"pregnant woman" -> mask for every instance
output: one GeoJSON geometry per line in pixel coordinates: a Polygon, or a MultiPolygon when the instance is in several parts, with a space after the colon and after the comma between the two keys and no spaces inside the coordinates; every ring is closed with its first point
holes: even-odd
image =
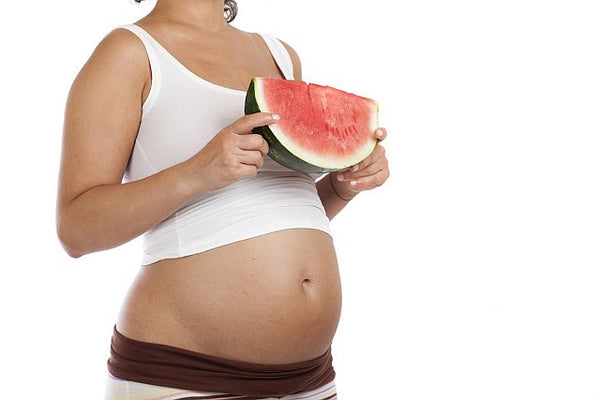
{"type": "MultiPolygon", "coordinates": [[[[278,123],[278,116],[266,112],[243,116],[245,91],[253,76],[301,79],[299,58],[291,47],[270,36],[241,31],[229,24],[238,11],[235,1],[226,0],[158,0],[153,10],[141,20],[108,33],[73,82],[66,108],[57,211],[58,236],[69,255],[74,257],[115,247],[145,233],[143,265],[130,289],[117,320],[111,344],[106,399],[337,399],[330,346],[340,317],[341,293],[336,257],[328,222],[359,192],[380,186],[390,174],[381,144],[366,160],[354,167],[322,177],[315,183],[314,177],[284,168],[267,157],[268,146],[261,136],[251,133],[254,127],[278,123]]],[[[381,127],[372,134],[381,141],[387,134],[381,127]]]]}

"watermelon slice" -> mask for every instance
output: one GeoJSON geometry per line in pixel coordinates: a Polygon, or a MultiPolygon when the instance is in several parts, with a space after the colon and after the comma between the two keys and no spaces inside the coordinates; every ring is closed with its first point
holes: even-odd
{"type": "Polygon", "coordinates": [[[374,131],[378,126],[378,105],[376,101],[329,87],[293,80],[256,77],[251,82],[245,99],[245,113],[265,112],[278,113],[281,118],[276,124],[255,128],[254,132],[262,135],[270,146],[269,156],[276,161],[285,166],[305,173],[335,171],[349,167],[365,159],[375,148],[377,141],[374,137],[374,131]]]}

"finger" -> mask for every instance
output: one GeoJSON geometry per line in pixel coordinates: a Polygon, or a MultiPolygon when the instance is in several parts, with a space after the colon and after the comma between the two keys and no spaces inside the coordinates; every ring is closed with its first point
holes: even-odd
{"type": "Polygon", "coordinates": [[[229,126],[232,132],[236,134],[241,135],[252,133],[252,129],[256,127],[264,126],[275,123],[279,120],[279,115],[265,112],[260,112],[247,115],[239,119],[229,126]]]}
{"type": "Polygon", "coordinates": [[[266,140],[263,139],[262,145],[259,149],[263,155],[264,156],[266,156],[268,154],[269,150],[269,146],[266,140]]]}
{"type": "Polygon", "coordinates": [[[389,171],[386,169],[382,169],[375,174],[367,176],[357,178],[350,180],[350,185],[351,189],[358,192],[360,191],[373,189],[377,187],[382,185],[387,179],[389,175],[389,171]]]}
{"type": "Polygon", "coordinates": [[[264,161],[264,155],[259,151],[255,150],[253,151],[245,151],[240,154],[238,159],[241,164],[252,166],[259,168],[263,165],[264,161]]]}
{"type": "Polygon", "coordinates": [[[380,127],[376,129],[374,133],[375,137],[380,141],[384,140],[387,136],[387,130],[384,128],[380,127]]]}
{"type": "Polygon", "coordinates": [[[344,174],[343,179],[345,181],[351,181],[360,178],[376,174],[387,167],[383,162],[376,162],[364,168],[357,171],[344,174]]]}
{"type": "Polygon", "coordinates": [[[356,172],[366,168],[371,165],[375,163],[380,159],[385,156],[385,151],[384,147],[379,144],[377,144],[375,148],[371,154],[366,158],[357,164],[348,169],[350,173],[356,172]]]}
{"type": "Polygon", "coordinates": [[[265,139],[261,135],[255,134],[248,134],[246,135],[239,135],[237,142],[238,147],[243,150],[258,150],[264,155],[268,154],[269,149],[268,145],[265,139]]]}
{"type": "Polygon", "coordinates": [[[353,167],[354,166],[349,166],[351,167],[343,168],[343,169],[332,172],[332,173],[335,177],[340,176],[342,176],[346,173],[351,171],[353,167]]]}
{"type": "Polygon", "coordinates": [[[238,176],[239,178],[250,177],[256,176],[258,171],[259,166],[258,168],[256,165],[252,164],[239,164],[238,169],[238,176]]]}

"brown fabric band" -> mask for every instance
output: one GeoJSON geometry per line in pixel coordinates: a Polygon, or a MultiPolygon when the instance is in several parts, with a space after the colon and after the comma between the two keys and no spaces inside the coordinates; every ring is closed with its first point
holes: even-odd
{"type": "Polygon", "coordinates": [[[268,365],[225,359],[161,344],[143,342],[128,338],[119,333],[115,327],[111,343],[111,355],[108,361],[108,370],[114,376],[121,379],[175,388],[199,391],[224,393],[248,396],[267,397],[282,397],[290,394],[317,389],[335,379],[335,373],[332,364],[331,347],[324,354],[314,359],[292,364],[268,365]]]}

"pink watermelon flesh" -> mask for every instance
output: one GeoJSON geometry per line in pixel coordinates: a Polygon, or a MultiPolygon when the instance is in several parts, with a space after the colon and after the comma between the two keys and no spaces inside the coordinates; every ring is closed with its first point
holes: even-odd
{"type": "Polygon", "coordinates": [[[341,169],[358,163],[372,152],[377,142],[373,134],[378,125],[377,117],[378,105],[374,100],[349,93],[331,87],[291,80],[264,78],[257,78],[257,97],[261,110],[280,114],[281,120],[270,128],[279,140],[291,153],[312,164],[333,169],[341,169]]]}

